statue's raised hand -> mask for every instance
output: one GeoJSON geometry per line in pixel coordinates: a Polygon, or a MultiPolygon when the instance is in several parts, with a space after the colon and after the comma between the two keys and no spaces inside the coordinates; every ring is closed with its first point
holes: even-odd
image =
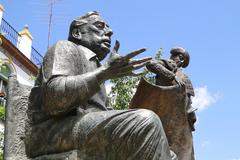
{"type": "Polygon", "coordinates": [[[119,55],[118,50],[120,46],[120,44],[117,40],[115,44],[115,45],[106,64],[102,66],[103,68],[102,67],[103,70],[101,75],[104,80],[126,76],[131,76],[140,75],[133,72],[133,71],[141,68],[147,64],[152,59],[149,57],[144,58],[137,60],[132,60],[130,59],[138,55],[146,50],[147,49],[142,48],[129,53],[124,56],[119,55]]]}

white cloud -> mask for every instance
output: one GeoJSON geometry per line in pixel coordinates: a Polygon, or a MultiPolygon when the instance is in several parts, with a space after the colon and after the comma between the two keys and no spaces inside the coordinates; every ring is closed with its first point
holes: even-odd
{"type": "Polygon", "coordinates": [[[107,94],[109,94],[111,90],[112,84],[113,83],[108,83],[105,85],[107,94]]]}
{"type": "Polygon", "coordinates": [[[195,97],[193,97],[192,102],[193,102],[192,106],[198,109],[198,111],[206,110],[205,109],[209,107],[213,104],[217,102],[222,96],[220,93],[217,93],[213,94],[208,91],[207,86],[203,86],[205,87],[201,87],[195,88],[195,97]]]}
{"type": "Polygon", "coordinates": [[[232,158],[234,159],[230,159],[233,160],[240,160],[240,158],[232,158]]]}

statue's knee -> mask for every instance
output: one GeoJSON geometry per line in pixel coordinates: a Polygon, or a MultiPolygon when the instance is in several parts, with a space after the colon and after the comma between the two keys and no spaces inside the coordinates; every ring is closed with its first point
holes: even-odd
{"type": "Polygon", "coordinates": [[[150,110],[144,109],[139,109],[138,111],[139,117],[149,125],[153,127],[161,128],[162,126],[159,116],[157,114],[150,110]]]}

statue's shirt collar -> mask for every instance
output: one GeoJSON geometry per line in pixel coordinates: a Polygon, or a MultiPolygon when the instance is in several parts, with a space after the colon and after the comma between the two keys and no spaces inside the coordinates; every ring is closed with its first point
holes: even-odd
{"type": "Polygon", "coordinates": [[[82,49],[81,50],[85,51],[83,52],[85,56],[88,60],[91,60],[92,58],[96,58],[97,56],[94,52],[87,48],[81,45],[77,46],[82,49]]]}

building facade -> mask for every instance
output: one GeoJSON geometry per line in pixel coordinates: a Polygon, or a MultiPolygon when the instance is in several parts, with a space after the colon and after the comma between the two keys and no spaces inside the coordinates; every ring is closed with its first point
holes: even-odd
{"type": "Polygon", "coordinates": [[[4,8],[0,3],[0,96],[4,96],[6,92],[4,91],[6,90],[7,78],[9,74],[16,74],[19,82],[26,85],[33,85],[33,77],[37,75],[38,69],[42,61],[42,56],[36,50],[32,45],[32,36],[29,31],[27,26],[24,26],[23,30],[18,32],[3,18],[4,8]]]}
{"type": "MultiPolygon", "coordinates": [[[[42,62],[42,57],[32,45],[32,36],[29,31],[28,26],[24,26],[24,28],[20,31],[16,31],[3,17],[4,12],[4,8],[0,3],[0,109],[5,106],[6,102],[6,89],[9,75],[12,74],[18,75],[17,76],[18,81],[23,84],[32,86],[34,83],[34,78],[38,74],[38,69],[42,62]]],[[[1,127],[1,123],[3,127],[3,125],[0,121],[0,129],[1,127]]]]}

